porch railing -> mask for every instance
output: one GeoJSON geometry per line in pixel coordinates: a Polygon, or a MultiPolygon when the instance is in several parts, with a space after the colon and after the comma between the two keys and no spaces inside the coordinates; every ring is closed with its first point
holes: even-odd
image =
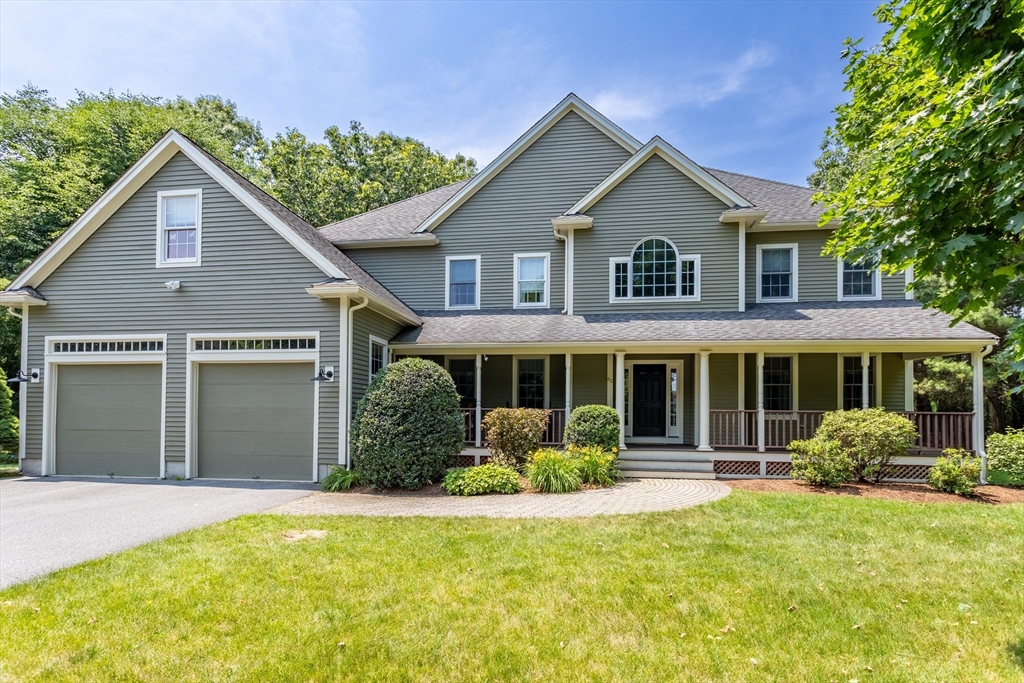
{"type": "MultiPolygon", "coordinates": [[[[565,409],[548,409],[549,419],[542,441],[542,445],[558,445],[564,442],[565,416],[565,409]]],[[[462,408],[464,431],[464,438],[467,444],[474,445],[476,437],[476,408],[462,408]]],[[[482,446],[486,441],[486,430],[482,429],[481,440],[482,446]]],[[[482,417],[486,416],[492,409],[482,409],[482,417]]]]}
{"type": "MultiPolygon", "coordinates": [[[[914,450],[936,452],[949,448],[973,449],[972,432],[972,413],[893,411],[906,417],[916,424],[919,436],[913,447],[914,450]]],[[[791,441],[812,438],[819,427],[826,411],[765,411],[764,442],[765,449],[786,449],[791,441]]],[[[733,447],[758,448],[758,410],[710,410],[710,443],[712,447],[733,447]]]]}

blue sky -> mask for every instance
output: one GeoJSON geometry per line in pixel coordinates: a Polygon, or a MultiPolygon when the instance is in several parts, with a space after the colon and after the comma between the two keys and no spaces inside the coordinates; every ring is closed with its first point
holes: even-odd
{"type": "Polygon", "coordinates": [[[30,81],[63,101],[77,91],[124,90],[166,97],[217,94],[235,101],[244,115],[259,121],[268,135],[293,127],[318,140],[327,126],[359,119],[369,130],[411,135],[446,153],[463,152],[486,164],[570,91],[578,94],[644,142],[657,133],[700,164],[803,184],[835,105],[844,99],[841,55],[843,38],[853,35],[873,44],[882,32],[872,16],[876,1],[861,2],[505,3],[94,3],[0,2],[0,90],[12,92],[30,81]]]}

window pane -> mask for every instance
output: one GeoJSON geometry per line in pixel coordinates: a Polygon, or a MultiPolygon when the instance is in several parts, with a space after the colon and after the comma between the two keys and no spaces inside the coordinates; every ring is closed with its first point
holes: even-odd
{"type": "Polygon", "coordinates": [[[176,229],[166,231],[166,254],[165,258],[168,260],[179,259],[196,259],[196,229],[176,229]]]}
{"type": "Polygon", "coordinates": [[[676,427],[678,422],[678,370],[674,368],[670,370],[670,427],[676,427]]]}
{"type": "Polygon", "coordinates": [[[386,364],[386,347],[376,342],[371,342],[371,357],[370,362],[371,378],[375,376],[379,371],[383,369],[386,364]]]}
{"type": "Polygon", "coordinates": [[[519,359],[518,364],[518,407],[533,408],[544,408],[544,359],[519,359]]]}
{"type": "Polygon", "coordinates": [[[449,306],[476,306],[476,259],[469,260],[452,260],[449,264],[449,306]]]}
{"type": "Polygon", "coordinates": [[[763,376],[764,386],[764,404],[766,410],[792,410],[792,357],[765,357],[764,362],[763,376]]]}
{"type": "Polygon", "coordinates": [[[544,304],[545,276],[545,267],[546,259],[542,257],[519,258],[519,304],[544,304]]]}
{"type": "Polygon", "coordinates": [[[762,250],[761,287],[761,298],[791,298],[792,258],[792,249],[768,249],[762,250]]]}
{"type": "Polygon", "coordinates": [[[165,198],[164,203],[164,225],[166,228],[189,227],[196,227],[196,196],[187,196],[185,197],[175,197],[165,198]]]}
{"type": "MultiPolygon", "coordinates": [[[[843,410],[859,409],[863,407],[862,364],[860,356],[849,356],[843,358],[843,410]]],[[[876,403],[875,398],[876,394],[875,385],[875,360],[872,356],[868,366],[869,394],[869,407],[874,407],[876,403]]]]}
{"type": "Polygon", "coordinates": [[[874,280],[873,275],[874,263],[870,261],[856,264],[844,261],[843,270],[843,295],[853,297],[869,297],[874,296],[873,285],[874,280]]]}
{"type": "Polygon", "coordinates": [[[619,262],[614,264],[614,294],[615,298],[628,298],[628,262],[619,262]]]}
{"type": "Polygon", "coordinates": [[[695,261],[688,260],[680,262],[680,290],[682,296],[695,296],[696,276],[696,266],[695,261]]]}
{"type": "Polygon", "coordinates": [[[648,239],[637,247],[632,258],[632,285],[634,297],[673,297],[677,295],[677,256],[673,247],[666,241],[659,239],[648,239]]]}

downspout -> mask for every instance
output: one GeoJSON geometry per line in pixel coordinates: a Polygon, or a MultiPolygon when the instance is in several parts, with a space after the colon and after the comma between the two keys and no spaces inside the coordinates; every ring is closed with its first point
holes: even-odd
{"type": "Polygon", "coordinates": [[[976,438],[979,447],[981,458],[980,484],[984,485],[988,485],[988,466],[987,451],[985,447],[984,422],[984,404],[983,361],[994,349],[994,345],[989,344],[980,352],[976,370],[982,375],[980,396],[975,397],[974,405],[974,409],[979,415],[976,419],[976,423],[979,434],[976,438]]]}
{"type": "MultiPolygon", "coordinates": [[[[341,388],[345,392],[343,398],[345,422],[344,439],[349,440],[349,425],[351,418],[352,369],[353,361],[353,350],[352,352],[354,313],[357,311],[368,306],[369,298],[364,296],[361,303],[355,306],[350,306],[348,310],[348,318],[346,346],[346,359],[345,386],[341,388]]],[[[345,450],[346,457],[345,468],[351,470],[351,462],[350,443],[345,450]]]]}

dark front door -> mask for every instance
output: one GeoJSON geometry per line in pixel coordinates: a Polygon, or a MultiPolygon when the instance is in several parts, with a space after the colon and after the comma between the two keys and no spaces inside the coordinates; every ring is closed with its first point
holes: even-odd
{"type": "Polygon", "coordinates": [[[665,437],[665,426],[666,368],[665,364],[651,365],[633,365],[634,387],[634,409],[633,436],[654,437],[665,437]]]}

